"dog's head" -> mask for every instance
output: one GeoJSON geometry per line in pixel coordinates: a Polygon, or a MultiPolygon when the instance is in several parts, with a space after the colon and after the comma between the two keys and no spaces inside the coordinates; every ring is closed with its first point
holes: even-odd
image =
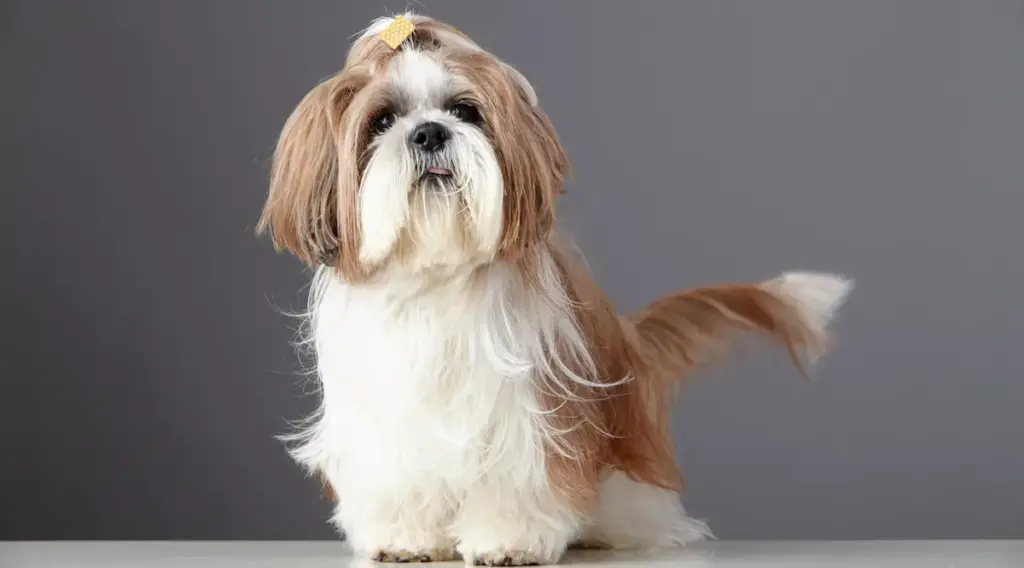
{"type": "Polygon", "coordinates": [[[404,273],[506,259],[515,261],[530,247],[545,240],[554,222],[556,199],[562,188],[569,161],[547,116],[539,109],[534,89],[522,75],[449,25],[419,15],[405,14],[415,28],[411,35],[394,51],[379,36],[393,18],[377,19],[351,47],[343,71],[318,84],[303,98],[284,125],[273,159],[270,192],[258,228],[271,231],[275,243],[310,265],[331,265],[349,282],[362,282],[380,271],[404,273]]]}

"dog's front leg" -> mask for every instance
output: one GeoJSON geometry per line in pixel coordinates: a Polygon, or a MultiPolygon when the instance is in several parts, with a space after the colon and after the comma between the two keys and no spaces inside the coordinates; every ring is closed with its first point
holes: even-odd
{"type": "Polygon", "coordinates": [[[393,563],[450,561],[456,558],[454,543],[446,531],[452,522],[453,510],[451,498],[442,491],[425,492],[422,488],[401,489],[365,485],[339,494],[334,517],[335,523],[343,530],[350,545],[357,555],[381,562],[393,563]]]}
{"type": "Polygon", "coordinates": [[[580,520],[574,510],[547,487],[528,488],[492,479],[485,485],[473,488],[467,495],[452,531],[458,542],[458,550],[467,564],[489,566],[524,566],[557,563],[579,531],[580,520]]]}

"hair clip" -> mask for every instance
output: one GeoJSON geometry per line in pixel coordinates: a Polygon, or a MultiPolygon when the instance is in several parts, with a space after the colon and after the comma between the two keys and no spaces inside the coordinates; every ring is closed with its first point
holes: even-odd
{"type": "Polygon", "coordinates": [[[400,15],[395,17],[389,25],[378,35],[391,49],[395,50],[411,35],[415,28],[413,24],[400,15]]]}

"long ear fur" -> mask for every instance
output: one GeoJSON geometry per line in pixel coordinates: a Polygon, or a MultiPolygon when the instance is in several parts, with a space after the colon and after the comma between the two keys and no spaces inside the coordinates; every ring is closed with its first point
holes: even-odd
{"type": "Polygon", "coordinates": [[[261,234],[269,231],[278,250],[287,249],[306,264],[332,264],[336,258],[339,245],[340,223],[337,198],[339,175],[340,120],[342,112],[357,90],[343,75],[337,75],[316,86],[300,102],[285,123],[275,150],[272,163],[269,194],[256,230],[261,234]]]}

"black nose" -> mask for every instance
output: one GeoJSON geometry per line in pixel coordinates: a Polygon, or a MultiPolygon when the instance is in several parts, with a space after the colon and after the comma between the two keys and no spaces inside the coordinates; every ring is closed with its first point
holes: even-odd
{"type": "Polygon", "coordinates": [[[442,147],[449,137],[449,132],[446,127],[436,122],[426,122],[417,126],[412,132],[409,139],[412,145],[426,152],[432,152],[442,147]]]}

